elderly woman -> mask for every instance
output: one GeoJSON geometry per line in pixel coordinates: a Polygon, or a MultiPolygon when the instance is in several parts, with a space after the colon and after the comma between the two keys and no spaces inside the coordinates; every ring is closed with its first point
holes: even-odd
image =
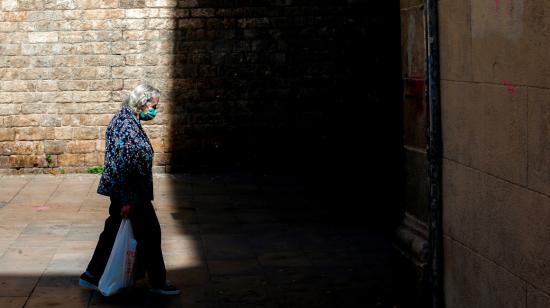
{"type": "Polygon", "coordinates": [[[160,96],[160,92],[151,86],[142,84],[135,88],[124,102],[120,111],[114,116],[106,130],[106,146],[104,172],[101,177],[97,191],[99,194],[110,196],[111,203],[109,209],[110,216],[106,219],[104,228],[86,272],[81,275],[79,284],[84,287],[97,290],[98,282],[103,273],[111,251],[122,219],[127,217],[131,219],[134,235],[138,243],[136,257],[136,278],[143,278],[146,271],[151,292],[163,295],[176,295],[182,293],[179,289],[169,284],[166,279],[166,272],[161,249],[161,229],[152,203],[153,193],[152,165],[154,152],[149,140],[141,125],[140,120],[148,121],[155,117],[160,96]]]}

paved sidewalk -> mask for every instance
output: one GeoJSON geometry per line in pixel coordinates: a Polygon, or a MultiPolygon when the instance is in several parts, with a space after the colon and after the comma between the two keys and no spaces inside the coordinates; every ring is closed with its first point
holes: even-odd
{"type": "Polygon", "coordinates": [[[155,175],[155,206],[162,228],[163,249],[169,280],[182,289],[182,296],[161,298],[149,295],[144,286],[110,298],[78,287],[78,278],[88,263],[108,212],[109,199],[95,193],[100,176],[87,174],[0,176],[0,307],[207,307],[390,307],[392,275],[391,266],[392,251],[389,239],[360,225],[333,223],[330,211],[339,211],[337,206],[328,209],[316,207],[320,197],[304,194],[298,185],[259,184],[251,179],[181,175],[155,175]]]}

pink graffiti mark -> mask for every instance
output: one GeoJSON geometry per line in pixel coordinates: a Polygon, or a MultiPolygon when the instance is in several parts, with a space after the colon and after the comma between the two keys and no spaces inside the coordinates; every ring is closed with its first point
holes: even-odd
{"type": "Polygon", "coordinates": [[[499,10],[501,2],[501,0],[495,0],[496,10],[499,10]]]}
{"type": "Polygon", "coordinates": [[[516,91],[514,87],[509,81],[505,80],[503,80],[502,83],[505,87],[506,86],[507,91],[512,95],[515,95],[516,91]]]}
{"type": "Polygon", "coordinates": [[[38,211],[42,211],[47,210],[50,208],[47,206],[38,206],[33,208],[37,209],[35,210],[38,211]]]}

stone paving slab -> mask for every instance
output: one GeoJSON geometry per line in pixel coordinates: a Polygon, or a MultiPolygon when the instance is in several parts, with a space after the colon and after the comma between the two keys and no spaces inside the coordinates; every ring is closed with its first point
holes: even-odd
{"type": "Polygon", "coordinates": [[[391,270],[392,249],[389,238],[360,225],[335,223],[331,219],[333,208],[317,208],[318,196],[305,194],[300,184],[287,179],[264,179],[260,181],[245,177],[155,174],[154,203],[162,229],[162,246],[169,279],[183,290],[182,296],[164,298],[148,294],[146,281],[140,281],[134,289],[109,297],[78,287],[78,278],[90,259],[108,213],[109,199],[96,193],[99,176],[88,174],[67,174],[63,175],[0,175],[0,307],[282,307],[391,307],[391,285],[394,274],[391,270]]]}

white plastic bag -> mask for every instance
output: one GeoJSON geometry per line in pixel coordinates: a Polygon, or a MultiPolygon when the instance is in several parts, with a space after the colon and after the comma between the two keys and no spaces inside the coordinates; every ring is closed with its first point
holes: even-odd
{"type": "Polygon", "coordinates": [[[134,238],[131,223],[129,219],[122,219],[113,247],[104,272],[99,281],[98,288],[101,293],[105,296],[110,296],[132,285],[133,279],[133,271],[137,242],[134,238]]]}

